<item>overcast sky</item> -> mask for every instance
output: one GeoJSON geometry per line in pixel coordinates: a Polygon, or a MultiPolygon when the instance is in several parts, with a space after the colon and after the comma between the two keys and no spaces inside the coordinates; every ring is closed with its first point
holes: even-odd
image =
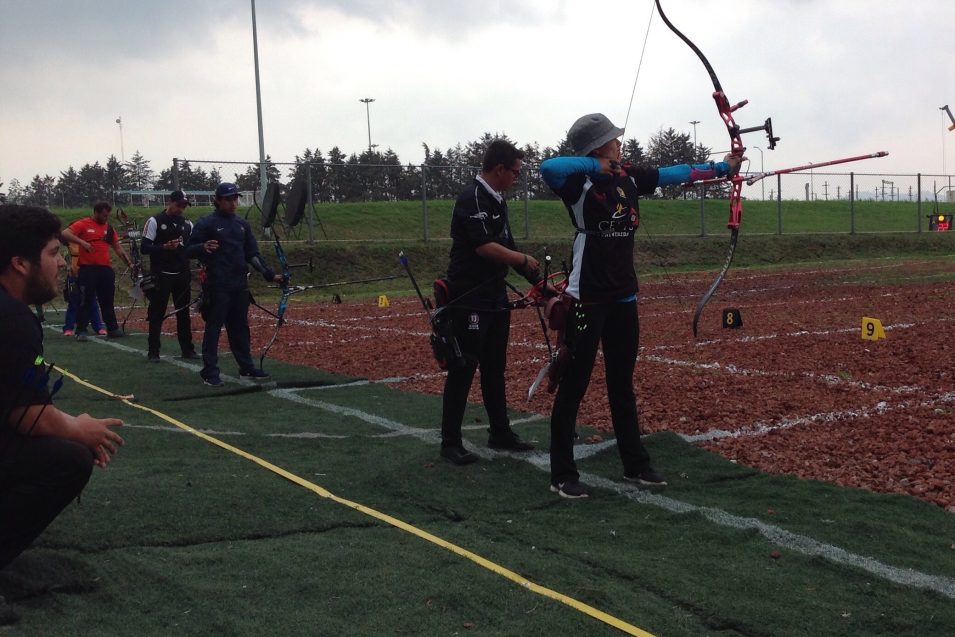
{"type": "MultiPolygon", "coordinates": [[[[266,152],[276,161],[291,161],[307,147],[359,152],[367,146],[366,110],[359,98],[370,97],[371,142],[396,151],[403,163],[423,161],[422,142],[442,149],[477,138],[486,131],[504,132],[519,144],[557,145],[578,115],[600,111],[623,126],[651,10],[651,0],[258,0],[256,4],[266,152]]],[[[256,161],[258,151],[250,0],[0,0],[0,180],[5,191],[14,177],[25,183],[38,173],[59,176],[60,170],[140,151],[158,172],[174,158],[256,161]]],[[[759,125],[770,115],[781,143],[771,152],[758,132],[744,137],[748,147],[761,146],[766,170],[883,150],[892,155],[838,169],[886,173],[942,173],[955,171],[955,135],[939,106],[955,102],[955,3],[950,0],[737,0],[733,2],[664,0],[669,18],[701,48],[713,65],[730,100],[751,102],[735,114],[741,126],[759,125]]],[[[698,141],[718,151],[728,148],[727,135],[711,98],[712,86],[699,59],[654,14],[626,135],[644,142],[662,127],[692,133],[694,119],[698,141]]],[[[752,171],[760,168],[760,151],[751,149],[752,171]]]]}

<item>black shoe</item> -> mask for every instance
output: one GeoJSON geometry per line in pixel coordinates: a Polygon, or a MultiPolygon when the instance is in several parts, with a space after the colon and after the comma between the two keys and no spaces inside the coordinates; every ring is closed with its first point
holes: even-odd
{"type": "Polygon", "coordinates": [[[244,379],[259,380],[266,380],[272,378],[268,373],[261,369],[255,368],[254,368],[240,372],[240,377],[244,379]]]}
{"type": "Polygon", "coordinates": [[[107,338],[112,339],[121,338],[126,336],[125,332],[120,328],[116,328],[118,329],[107,331],[107,338]]]}
{"type": "Polygon", "coordinates": [[[83,333],[76,333],[75,337],[75,341],[83,343],[88,342],[88,338],[87,334],[83,333]]]}
{"type": "Polygon", "coordinates": [[[479,459],[477,455],[467,450],[461,445],[456,447],[441,447],[440,456],[444,459],[453,464],[459,466],[470,464],[475,462],[479,459]]]}
{"type": "Polygon", "coordinates": [[[196,351],[192,350],[191,351],[183,352],[181,358],[185,360],[196,360],[201,358],[196,351]]]}
{"type": "Polygon", "coordinates": [[[159,353],[155,352],[149,352],[147,356],[147,359],[149,362],[156,363],[160,362],[160,357],[159,353]]]}
{"type": "Polygon", "coordinates": [[[512,432],[510,436],[497,438],[492,435],[488,438],[487,446],[492,449],[497,450],[502,450],[520,452],[530,451],[535,449],[534,445],[525,441],[521,440],[517,434],[512,432]]]}
{"type": "Polygon", "coordinates": [[[589,497],[589,493],[584,485],[576,480],[563,482],[557,485],[551,484],[550,491],[558,494],[562,497],[570,499],[577,499],[589,497]]]}
{"type": "Polygon", "coordinates": [[[648,466],[635,474],[623,474],[626,480],[650,486],[667,486],[667,482],[665,476],[661,473],[648,466]]]}
{"type": "Polygon", "coordinates": [[[224,386],[224,383],[218,375],[214,376],[207,377],[203,377],[204,384],[210,386],[218,388],[224,386]]]}

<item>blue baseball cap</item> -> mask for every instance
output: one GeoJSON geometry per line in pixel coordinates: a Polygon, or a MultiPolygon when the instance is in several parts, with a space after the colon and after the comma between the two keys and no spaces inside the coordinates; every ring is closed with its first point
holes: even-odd
{"type": "Polygon", "coordinates": [[[224,182],[219,184],[215,191],[215,198],[221,198],[233,196],[238,196],[240,193],[236,184],[227,182],[224,182]]]}

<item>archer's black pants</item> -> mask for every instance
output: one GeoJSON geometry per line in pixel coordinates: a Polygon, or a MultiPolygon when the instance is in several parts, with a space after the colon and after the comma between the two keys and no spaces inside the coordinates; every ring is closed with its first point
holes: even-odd
{"type": "Polygon", "coordinates": [[[180,273],[159,273],[155,275],[155,287],[148,292],[149,304],[147,314],[149,323],[148,346],[148,352],[158,354],[160,350],[160,336],[163,321],[171,295],[173,308],[183,308],[175,314],[178,340],[181,350],[184,354],[194,351],[191,330],[191,321],[189,304],[191,299],[191,291],[190,286],[191,274],[187,271],[180,273]]]}
{"type": "Polygon", "coordinates": [[[645,469],[650,463],[650,458],[640,439],[638,416],[633,388],[633,377],[639,342],[639,325],[636,301],[581,305],[575,301],[569,313],[566,337],[566,342],[571,352],[570,360],[559,385],[552,410],[550,456],[552,485],[577,480],[579,476],[574,458],[574,435],[579,407],[590,381],[598,346],[602,344],[607,384],[607,393],[614,432],[626,475],[633,475],[645,469]]]}
{"type": "Polygon", "coordinates": [[[119,327],[114,309],[115,286],[115,273],[111,266],[89,265],[81,265],[78,270],[77,283],[81,291],[82,300],[78,311],[76,331],[82,333],[86,332],[90,318],[90,308],[98,301],[103,321],[108,332],[115,332],[119,327]]]}
{"type": "Polygon", "coordinates": [[[0,441],[0,570],[14,560],[55,518],[85,487],[93,468],[93,455],[86,447],[76,442],[54,437],[25,437],[7,433],[0,441]]]}
{"type": "Polygon", "coordinates": [[[443,447],[456,447],[462,444],[461,428],[467,401],[475,371],[480,366],[480,379],[483,401],[487,414],[492,437],[506,439],[510,437],[510,427],[507,415],[505,388],[506,351],[509,337],[510,311],[476,311],[455,309],[452,315],[455,336],[467,361],[466,366],[449,369],[444,388],[441,433],[443,447]]]}
{"type": "Polygon", "coordinates": [[[230,349],[238,365],[240,373],[251,370],[254,366],[250,352],[250,331],[248,323],[248,313],[250,302],[249,290],[245,288],[234,290],[223,290],[207,286],[203,291],[206,298],[205,329],[202,344],[202,354],[204,366],[200,374],[204,378],[210,378],[219,375],[218,358],[218,344],[221,331],[224,325],[228,336],[230,349]]]}

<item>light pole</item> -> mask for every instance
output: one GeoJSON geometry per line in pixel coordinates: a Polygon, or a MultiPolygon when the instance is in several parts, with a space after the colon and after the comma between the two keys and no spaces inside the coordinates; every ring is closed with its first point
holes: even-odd
{"type": "MultiPolygon", "coordinates": [[[[751,146],[760,152],[761,158],[761,164],[760,171],[761,173],[765,172],[764,168],[763,159],[763,151],[760,147],[756,146],[751,146]]],[[[765,201],[765,181],[761,179],[762,195],[762,200],[765,201]]]]}
{"type": "Polygon", "coordinates": [[[123,136],[123,132],[121,116],[118,116],[115,121],[119,128],[120,139],[121,147],[121,158],[123,163],[125,163],[124,149],[123,136]]]}
{"type": "Polygon", "coordinates": [[[695,160],[695,156],[697,145],[697,134],[696,125],[700,123],[699,119],[688,122],[693,126],[694,144],[693,152],[694,154],[694,162],[695,160]]]}
{"type": "MultiPolygon", "coordinates": [[[[946,172],[946,146],[945,131],[942,134],[942,174],[944,175],[946,172]]],[[[947,112],[951,115],[951,112],[948,105],[946,105],[938,108],[941,111],[947,112]]],[[[955,119],[953,119],[953,127],[955,127],[955,119]]],[[[948,128],[950,132],[953,128],[948,128]]],[[[942,118],[944,123],[944,116],[943,118],[942,118]]]]}
{"type": "Polygon", "coordinates": [[[368,150],[370,156],[372,152],[372,147],[370,129],[370,109],[369,104],[376,100],[373,98],[363,98],[358,100],[366,105],[366,113],[368,133],[368,150]]]}
{"type": "Polygon", "coordinates": [[[258,135],[260,162],[260,185],[261,191],[263,198],[268,186],[268,179],[264,140],[263,122],[261,96],[259,62],[257,39],[257,31],[255,5],[255,1],[251,0],[252,33],[253,39],[254,71],[255,81],[257,113],[258,135]]]}

